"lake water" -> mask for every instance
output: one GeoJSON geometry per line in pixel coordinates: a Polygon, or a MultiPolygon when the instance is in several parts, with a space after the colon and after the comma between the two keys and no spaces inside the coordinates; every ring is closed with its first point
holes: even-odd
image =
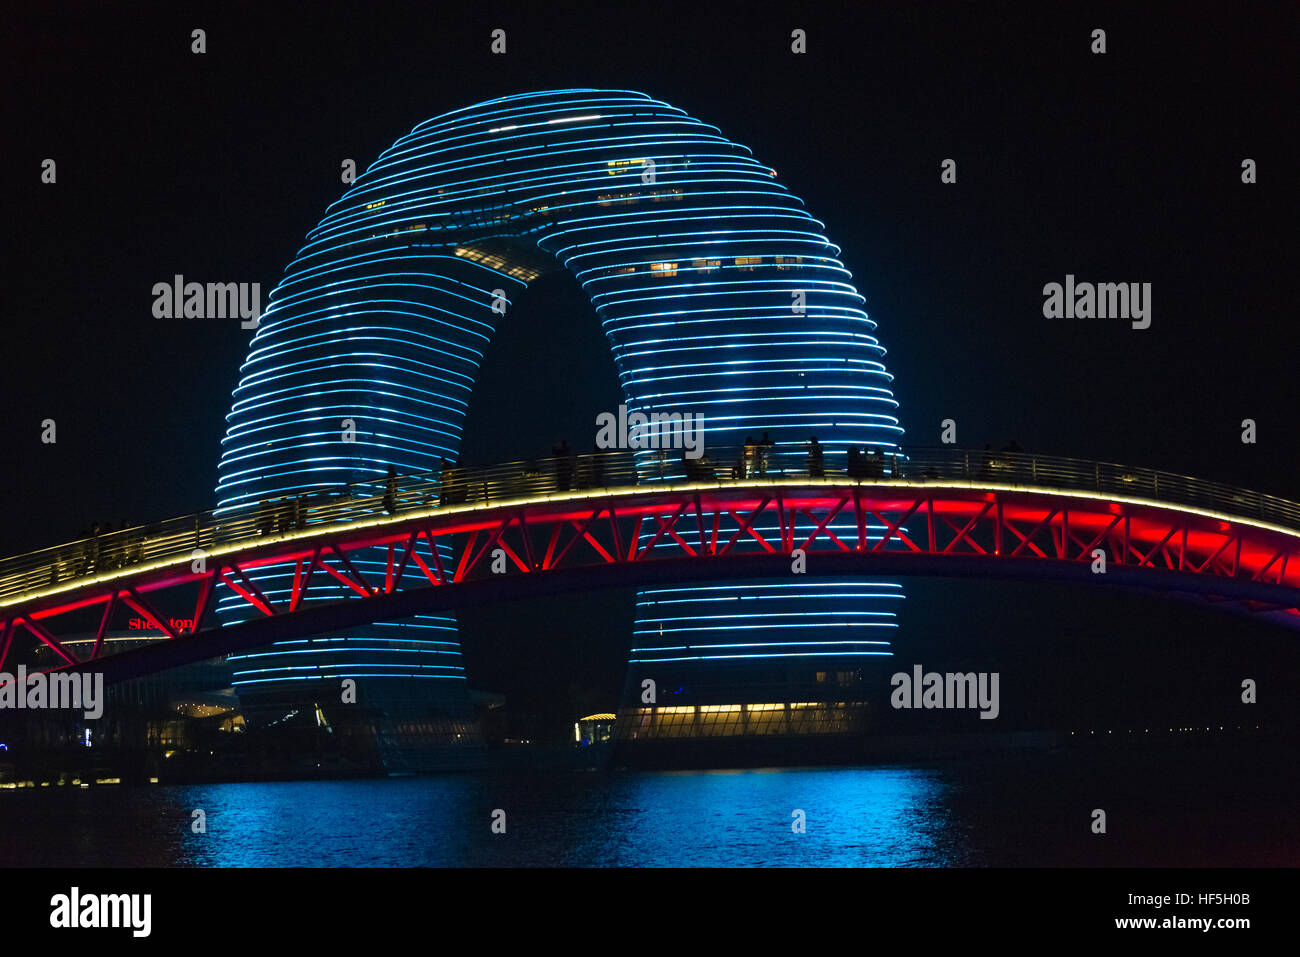
{"type": "Polygon", "coordinates": [[[1276,745],[1175,752],[1064,752],[996,755],[881,767],[690,772],[578,771],[503,771],[378,780],[173,786],[21,789],[0,791],[0,862],[8,866],[361,867],[384,866],[1055,866],[1186,866],[1297,865],[1300,861],[1296,763],[1291,749],[1276,745]],[[1095,836],[1089,827],[1095,807],[1107,814],[1107,834],[1095,836]],[[206,812],[206,834],[190,830],[195,808],[206,812]],[[495,809],[505,811],[506,834],[491,833],[495,809]],[[796,809],[806,816],[806,833],[791,831],[796,809]]]}

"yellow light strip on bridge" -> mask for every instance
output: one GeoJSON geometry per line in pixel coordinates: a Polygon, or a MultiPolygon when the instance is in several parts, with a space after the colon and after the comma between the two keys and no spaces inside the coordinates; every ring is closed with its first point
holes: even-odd
{"type": "MultiPolygon", "coordinates": [[[[1045,494],[1092,501],[1161,509],[1250,527],[1300,540],[1300,530],[1245,517],[1167,501],[1041,486],[954,480],[879,479],[847,483],[838,479],[813,479],[804,477],[792,482],[780,479],[702,482],[610,487],[581,492],[551,493],[462,506],[416,508],[367,520],[313,526],[306,529],[240,540],[204,552],[206,558],[217,558],[248,550],[251,543],[267,544],[303,541],[351,530],[368,530],[401,525],[416,519],[443,518],[539,504],[587,501],[615,496],[639,498],[665,493],[720,491],[769,488],[806,489],[814,488],[947,489],[980,492],[999,492],[1045,494]]],[[[1,608],[80,590],[90,584],[108,584],[117,580],[132,578],[143,572],[172,569],[192,561],[188,554],[165,560],[131,566],[129,571],[73,579],[61,584],[0,599],[1,608]]]]}

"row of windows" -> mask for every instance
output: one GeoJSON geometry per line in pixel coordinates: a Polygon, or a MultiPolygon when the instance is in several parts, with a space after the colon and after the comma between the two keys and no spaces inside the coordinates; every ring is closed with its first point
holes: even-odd
{"type": "MultiPolygon", "coordinates": [[[[753,271],[758,266],[770,261],[779,270],[791,269],[803,262],[803,256],[777,256],[771,257],[748,256],[734,258],[733,263],[741,271],[753,271]]],[[[676,276],[679,268],[686,269],[677,262],[660,262],[650,264],[650,273],[660,276],[676,276]]],[[[690,261],[690,270],[698,272],[712,272],[721,268],[722,259],[695,259],[690,261]]],[[[615,270],[613,274],[636,272],[633,266],[615,270]]]]}
{"type": "Polygon", "coordinates": [[[458,738],[473,736],[477,729],[471,723],[453,720],[435,720],[419,722],[400,722],[394,725],[394,730],[401,735],[426,735],[442,737],[454,736],[458,738]]]}
{"type": "Polygon", "coordinates": [[[833,672],[819,671],[815,673],[815,679],[817,683],[829,683],[836,684],[840,686],[850,686],[857,680],[858,674],[853,671],[841,671],[833,672]]]}
{"type": "Polygon", "coordinates": [[[653,202],[680,201],[685,193],[681,187],[651,191],[647,193],[641,191],[598,194],[595,201],[602,207],[635,205],[642,199],[648,199],[653,202]]]}
{"type": "Polygon", "coordinates": [[[621,740],[642,740],[664,738],[821,734],[844,733],[860,729],[865,721],[866,705],[858,702],[781,704],[783,703],[739,705],[647,708],[637,709],[622,722],[619,733],[621,740]]]}
{"type": "Polygon", "coordinates": [[[454,251],[456,256],[468,259],[526,282],[529,282],[541,274],[538,270],[527,266],[510,263],[504,256],[486,253],[471,247],[457,246],[454,251]]]}

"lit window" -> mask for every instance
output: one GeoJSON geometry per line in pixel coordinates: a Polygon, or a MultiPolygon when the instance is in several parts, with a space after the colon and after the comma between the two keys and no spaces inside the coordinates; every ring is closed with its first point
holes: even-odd
{"type": "Polygon", "coordinates": [[[652,263],[650,266],[651,272],[664,277],[677,275],[678,263],[674,262],[663,262],[659,263],[652,263]]]}

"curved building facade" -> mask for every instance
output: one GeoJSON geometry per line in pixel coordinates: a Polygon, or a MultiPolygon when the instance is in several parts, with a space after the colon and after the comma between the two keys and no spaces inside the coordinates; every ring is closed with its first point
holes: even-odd
{"type": "MultiPolygon", "coordinates": [[[[608,339],[629,413],[688,412],[703,418],[706,446],[733,446],[766,433],[772,443],[768,467],[804,462],[806,440],[817,435],[828,462],[855,446],[891,452],[902,435],[883,351],[861,297],[821,225],[750,151],[673,106],[630,91],[558,90],[488,100],[421,123],[381,155],[326,212],[270,297],[235,390],[220,460],[219,497],[222,506],[335,493],[349,483],[382,483],[391,465],[399,475],[424,473],[456,460],[480,362],[510,301],[542,272],[567,269],[586,291],[608,339]]],[[[729,696],[769,705],[808,694],[793,685],[849,672],[865,659],[886,654],[902,589],[895,583],[792,578],[790,582],[654,589],[640,593],[628,688],[651,674],[668,697],[727,706],[729,696]]],[[[356,678],[366,700],[408,716],[398,723],[440,735],[462,732],[419,719],[429,701],[453,707],[465,680],[453,615],[432,615],[269,648],[231,659],[240,699],[283,711],[345,677],[356,678]]],[[[274,600],[291,588],[291,569],[263,569],[256,583],[274,600]]],[[[674,722],[642,719],[631,734],[651,736],[674,722]]],[[[643,451],[643,481],[663,474],[643,451]]]]}

